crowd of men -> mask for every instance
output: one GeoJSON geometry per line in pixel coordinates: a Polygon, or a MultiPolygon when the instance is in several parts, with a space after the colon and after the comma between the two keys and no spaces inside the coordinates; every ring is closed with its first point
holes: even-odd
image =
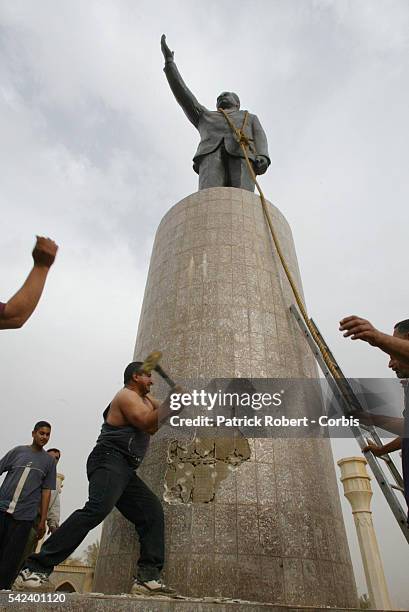
{"type": "MultiPolygon", "coordinates": [[[[161,581],[161,574],[164,563],[164,517],[161,502],[139,477],[136,472],[148,449],[150,436],[155,434],[170,413],[169,395],[162,404],[150,392],[153,382],[150,373],[144,371],[142,362],[131,362],[124,371],[124,387],[119,390],[103,413],[103,423],[99,437],[87,461],[87,474],[89,482],[89,497],[83,508],[76,511],[59,526],[59,502],[56,490],[56,466],[61,454],[58,449],[43,450],[50,440],[51,426],[47,421],[39,421],[34,426],[31,445],[18,446],[10,450],[0,461],[0,474],[8,473],[0,489],[0,589],[46,590],[51,588],[49,578],[55,566],[65,560],[82,542],[90,530],[100,524],[115,506],[134,526],[140,542],[140,552],[131,593],[174,595],[174,590],[161,581]],[[50,535],[38,553],[34,552],[37,542],[45,535],[47,521],[50,535]]],[[[38,237],[33,252],[34,265],[22,287],[8,302],[0,304],[0,329],[19,328],[28,320],[39,302],[50,269],[59,247],[49,238],[38,237]]],[[[389,366],[404,383],[405,407],[409,396],[407,381],[409,377],[409,319],[396,323],[392,336],[381,332],[366,320],[353,315],[340,320],[340,329],[346,337],[367,342],[390,356],[389,366]]],[[[394,441],[379,447],[370,442],[364,451],[380,455],[401,449],[406,501],[409,506],[409,415],[406,406],[402,418],[364,413],[359,414],[361,419],[396,434],[394,441]]],[[[174,387],[170,393],[181,392],[180,387],[174,387]]]]}

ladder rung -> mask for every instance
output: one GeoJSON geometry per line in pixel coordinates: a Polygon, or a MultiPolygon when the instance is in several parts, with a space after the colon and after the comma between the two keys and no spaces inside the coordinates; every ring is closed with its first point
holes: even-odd
{"type": "Polygon", "coordinates": [[[392,488],[403,493],[404,493],[404,491],[403,487],[400,486],[392,483],[389,483],[389,484],[391,487],[392,488]]]}

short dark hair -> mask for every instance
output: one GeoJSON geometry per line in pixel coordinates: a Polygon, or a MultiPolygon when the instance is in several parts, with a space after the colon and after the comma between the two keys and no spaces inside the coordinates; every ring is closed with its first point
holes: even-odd
{"type": "Polygon", "coordinates": [[[134,361],[127,365],[124,372],[124,384],[126,384],[132,379],[132,375],[136,373],[140,374],[143,372],[142,368],[143,362],[138,361],[134,361]]]}
{"type": "Polygon", "coordinates": [[[47,451],[47,453],[52,452],[58,452],[61,457],[61,451],[59,449],[55,448],[49,448],[51,449],[47,449],[46,453],[47,451]]]}
{"type": "Polygon", "coordinates": [[[405,319],[407,320],[403,320],[395,324],[394,329],[396,331],[400,334],[402,334],[409,333],[409,319],[405,319]]]}
{"type": "Polygon", "coordinates": [[[39,429],[43,427],[47,427],[47,428],[51,429],[51,424],[45,421],[38,421],[34,426],[33,431],[37,431],[39,429]]]}

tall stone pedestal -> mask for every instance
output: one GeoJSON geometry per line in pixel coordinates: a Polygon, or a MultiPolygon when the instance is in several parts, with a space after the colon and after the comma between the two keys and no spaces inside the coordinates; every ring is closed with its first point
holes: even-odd
{"type": "MultiPolygon", "coordinates": [[[[135,350],[135,358],[143,358],[155,348],[163,351],[163,365],[175,379],[196,377],[311,378],[316,376],[316,366],[307,344],[287,308],[294,301],[289,285],[275,254],[263,215],[259,197],[247,191],[231,188],[213,188],[193,194],[172,207],[160,223],[153,249],[135,350]]],[[[250,456],[215,486],[214,497],[207,502],[164,503],[166,517],[167,560],[164,578],[184,595],[237,597],[243,599],[288,604],[353,607],[358,602],[340,504],[329,440],[301,439],[248,440],[250,456]]],[[[135,557],[133,528],[115,511],[105,522],[94,590],[110,593],[125,591],[129,588],[135,557]]],[[[169,441],[153,438],[150,450],[139,473],[163,500],[167,466],[169,441]]],[[[284,217],[270,204],[272,218],[290,268],[301,291],[301,283],[291,231],[284,217]]]]}

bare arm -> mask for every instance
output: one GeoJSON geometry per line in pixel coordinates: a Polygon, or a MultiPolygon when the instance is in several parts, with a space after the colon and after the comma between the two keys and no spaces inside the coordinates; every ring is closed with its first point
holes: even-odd
{"type": "Polygon", "coordinates": [[[385,415],[378,415],[372,414],[368,412],[358,412],[354,414],[362,423],[369,425],[373,425],[395,434],[400,437],[404,437],[404,418],[398,417],[393,417],[385,415]]]}
{"type": "Polygon", "coordinates": [[[394,357],[401,362],[409,365],[409,341],[402,338],[395,337],[378,331],[379,334],[374,345],[381,349],[381,350],[389,355],[394,357]]]}
{"type": "Polygon", "coordinates": [[[22,327],[34,311],[41,297],[49,270],[55,258],[58,247],[52,240],[42,237],[37,237],[37,241],[33,253],[34,265],[22,287],[17,292],[6,304],[0,316],[0,329],[10,329],[22,327]]]}
{"type": "Polygon", "coordinates": [[[152,397],[145,400],[135,392],[124,390],[118,398],[118,407],[128,423],[152,435],[158,431],[158,430],[171,413],[170,406],[170,394],[175,393],[181,393],[180,387],[173,387],[165,401],[161,403],[152,397]]]}
{"type": "Polygon", "coordinates": [[[42,489],[41,496],[40,515],[40,519],[37,530],[37,535],[39,540],[45,535],[46,527],[46,522],[51,493],[51,489],[42,489]]]}
{"type": "Polygon", "coordinates": [[[344,331],[344,337],[351,337],[352,340],[363,340],[401,361],[409,364],[409,340],[389,335],[377,330],[369,321],[357,316],[350,316],[340,320],[340,331],[344,331]]]}
{"type": "Polygon", "coordinates": [[[59,527],[60,517],[60,499],[58,490],[55,491],[54,503],[50,504],[47,515],[47,523],[50,533],[52,533],[59,527]]]}
{"type": "Polygon", "coordinates": [[[397,437],[390,442],[384,445],[379,446],[372,442],[368,442],[368,445],[362,449],[362,452],[366,452],[371,451],[375,456],[380,456],[402,449],[402,437],[397,437]]]}

